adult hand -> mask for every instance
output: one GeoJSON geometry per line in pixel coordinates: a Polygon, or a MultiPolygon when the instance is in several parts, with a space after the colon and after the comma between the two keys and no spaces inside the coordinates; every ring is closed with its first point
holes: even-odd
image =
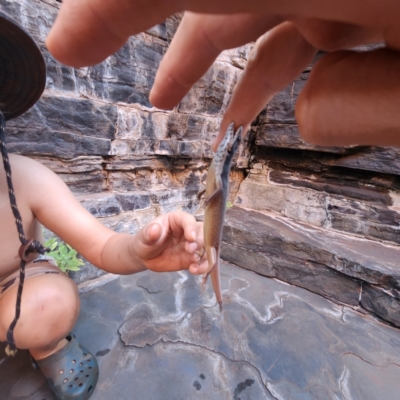
{"type": "MultiPolygon", "coordinates": [[[[400,104],[400,78],[398,73],[400,60],[400,26],[397,21],[400,15],[400,7],[397,0],[364,1],[360,0],[339,0],[335,1],[297,0],[222,0],[218,2],[211,0],[172,0],[167,2],[160,0],[64,0],[59,16],[48,39],[48,47],[57,59],[70,65],[79,66],[97,63],[120,48],[129,36],[149,28],[177,11],[187,10],[169,49],[160,66],[150,97],[151,103],[160,108],[171,108],[177,104],[193,85],[207,70],[222,50],[239,46],[259,38],[252,53],[250,62],[238,84],[221,126],[221,133],[232,120],[237,125],[247,125],[274,94],[293,80],[309,62],[317,48],[333,53],[322,59],[315,67],[306,86],[297,101],[296,112],[300,132],[306,140],[321,145],[373,144],[378,145],[400,145],[400,119],[396,117],[400,104]],[[387,48],[374,52],[360,53],[337,51],[363,44],[382,40],[386,42],[387,48]]],[[[222,138],[222,132],[218,137],[217,142],[222,138]]]]}
{"type": "Polygon", "coordinates": [[[204,245],[203,238],[203,223],[197,222],[193,216],[184,212],[178,211],[163,215],[155,219],[146,226],[140,230],[138,234],[134,237],[133,246],[133,250],[136,257],[143,266],[148,269],[159,272],[166,272],[177,271],[187,269],[194,274],[200,274],[206,272],[207,268],[207,261],[203,261],[200,265],[200,256],[196,253],[202,250],[204,245]]]}

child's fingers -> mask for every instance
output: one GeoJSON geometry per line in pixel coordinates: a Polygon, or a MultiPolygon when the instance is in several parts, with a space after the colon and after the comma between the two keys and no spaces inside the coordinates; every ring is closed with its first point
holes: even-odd
{"type": "Polygon", "coordinates": [[[185,245],[185,249],[188,253],[193,254],[195,253],[198,247],[197,243],[195,242],[186,242],[185,245]]]}
{"type": "Polygon", "coordinates": [[[159,239],[162,233],[162,226],[158,223],[154,222],[150,222],[147,226],[140,230],[138,234],[138,238],[142,244],[147,245],[154,245],[159,239]]]}
{"type": "Polygon", "coordinates": [[[208,262],[209,261],[205,260],[200,263],[192,263],[189,268],[189,272],[194,275],[199,275],[203,274],[207,271],[208,267],[208,262]]]}
{"type": "Polygon", "coordinates": [[[198,223],[193,215],[187,213],[182,211],[176,211],[168,214],[169,224],[170,229],[175,237],[179,237],[183,234],[185,240],[189,242],[197,242],[199,233],[198,223]]]}

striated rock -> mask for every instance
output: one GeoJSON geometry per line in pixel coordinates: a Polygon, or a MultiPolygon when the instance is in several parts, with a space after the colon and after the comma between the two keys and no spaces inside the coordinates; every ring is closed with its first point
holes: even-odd
{"type": "Polygon", "coordinates": [[[400,295],[399,291],[394,289],[388,290],[387,288],[363,283],[360,304],[367,310],[378,316],[384,320],[392,323],[393,325],[400,326],[400,295]]]}
{"type": "MultiPolygon", "coordinates": [[[[394,148],[383,148],[367,146],[353,146],[337,148],[333,147],[324,147],[312,145],[304,141],[299,135],[294,113],[296,101],[300,92],[306,83],[313,63],[312,63],[309,68],[300,75],[294,82],[284,89],[274,97],[260,114],[255,127],[255,141],[257,145],[262,147],[309,150],[308,157],[312,157],[315,161],[324,165],[339,166],[354,169],[399,175],[399,150],[394,148]]],[[[382,45],[361,47],[356,50],[360,51],[372,50],[382,45]]],[[[323,56],[321,52],[317,57],[317,59],[323,56]]]]}
{"type": "Polygon", "coordinates": [[[106,183],[107,177],[106,173],[103,169],[103,161],[102,157],[91,156],[87,157],[83,156],[72,159],[65,159],[49,158],[40,156],[42,157],[31,157],[40,162],[59,175],[69,187],[74,194],[79,195],[79,194],[98,193],[103,192],[106,188],[106,183]]]}
{"type": "MultiPolygon", "coordinates": [[[[360,181],[351,177],[345,177],[338,172],[331,171],[320,174],[313,173],[306,171],[299,172],[276,169],[270,169],[267,171],[268,175],[268,180],[271,184],[288,185],[292,187],[304,188],[352,199],[359,200],[386,206],[392,205],[392,199],[387,188],[383,188],[373,184],[370,179],[367,184],[367,179],[360,181]],[[345,181],[343,178],[347,178],[345,181]]],[[[251,172],[250,179],[262,184],[262,178],[260,179],[251,172]]],[[[261,165],[260,174],[263,174],[262,164],[258,164],[261,165]]]]}
{"type": "MultiPolygon", "coordinates": [[[[116,105],[108,104],[102,104],[89,99],[80,99],[68,97],[61,97],[48,94],[44,94],[35,106],[37,115],[32,115],[33,112],[25,114],[18,119],[18,126],[21,122],[32,127],[38,126],[41,129],[41,123],[45,125],[49,130],[61,130],[70,131],[87,136],[92,136],[112,140],[115,136],[118,109],[116,105]]],[[[11,120],[9,125],[13,126],[11,120]]]]}
{"type": "Polygon", "coordinates": [[[113,157],[104,162],[106,171],[131,171],[143,169],[161,170],[166,169],[171,169],[173,161],[171,158],[162,156],[129,156],[125,157],[113,157]]]}
{"type": "Polygon", "coordinates": [[[223,237],[221,257],[242,267],[266,276],[276,278],[294,285],[302,287],[336,301],[355,306],[360,305],[389,322],[397,324],[394,314],[399,297],[400,277],[397,260],[400,253],[400,248],[370,241],[351,238],[341,234],[314,228],[271,214],[265,214],[234,207],[227,211],[223,237]],[[377,303],[372,305],[376,297],[377,303]],[[379,284],[380,289],[374,287],[379,284]]]}
{"type": "Polygon", "coordinates": [[[168,137],[172,139],[179,140],[185,139],[188,140],[197,140],[202,139],[204,134],[204,130],[207,129],[207,125],[208,119],[205,117],[200,115],[190,114],[170,113],[168,120],[168,137]]]}
{"type": "Polygon", "coordinates": [[[261,211],[274,211],[290,218],[327,229],[333,229],[374,240],[379,240],[400,243],[399,234],[400,217],[398,203],[399,178],[373,172],[353,171],[347,169],[323,165],[317,162],[317,158],[309,153],[301,153],[296,151],[289,153],[284,150],[278,151],[259,151],[254,161],[258,167],[250,170],[248,175],[241,185],[236,202],[244,207],[261,211]]]}
{"type": "Polygon", "coordinates": [[[303,150],[309,150],[321,152],[336,153],[346,153],[346,147],[325,147],[313,145],[303,140],[299,134],[298,126],[294,124],[266,124],[264,125],[260,125],[255,128],[256,133],[255,134],[256,139],[255,142],[257,146],[262,146],[274,148],[296,149],[303,150]]]}
{"type": "Polygon", "coordinates": [[[351,154],[337,158],[331,157],[327,157],[321,161],[327,165],[338,166],[355,169],[359,169],[363,170],[389,174],[400,175],[400,164],[399,159],[400,149],[396,148],[361,147],[357,149],[357,151],[351,154]]]}
{"type": "Polygon", "coordinates": [[[397,267],[397,258],[400,252],[400,248],[357,238],[352,239],[345,235],[335,232],[324,231],[281,217],[242,209],[238,207],[234,207],[227,211],[223,240],[227,243],[235,243],[235,245],[264,253],[268,253],[310,261],[325,265],[352,278],[357,278],[373,284],[379,284],[394,288],[400,288],[400,273],[397,267]]]}
{"type": "Polygon", "coordinates": [[[225,260],[232,262],[241,267],[271,278],[275,278],[306,289],[330,299],[334,301],[354,306],[358,306],[361,289],[361,283],[354,279],[350,279],[339,272],[334,270],[326,265],[309,260],[293,257],[288,254],[273,253],[264,251],[250,250],[245,247],[231,243],[223,243],[221,251],[221,257],[225,260]]]}
{"type": "Polygon", "coordinates": [[[105,191],[107,185],[106,181],[107,177],[103,170],[98,172],[77,174],[61,174],[59,175],[68,186],[75,195],[82,195],[90,193],[100,193],[105,191]]]}
{"type": "Polygon", "coordinates": [[[393,242],[400,243],[399,230],[400,216],[396,209],[390,209],[385,205],[375,204],[386,202],[391,203],[391,197],[387,194],[358,190],[351,188],[322,184],[322,190],[316,187],[310,189],[306,185],[299,187],[299,185],[276,185],[268,181],[261,182],[248,177],[240,186],[236,203],[244,207],[260,211],[275,211],[285,216],[308,224],[358,235],[370,239],[376,239],[393,242]],[[371,202],[362,202],[348,198],[344,195],[346,191],[355,197],[361,197],[368,198],[371,202]]]}
{"type": "Polygon", "coordinates": [[[99,105],[90,100],[82,100],[44,95],[37,104],[22,116],[9,122],[7,126],[7,138],[6,142],[10,151],[24,153],[28,155],[34,154],[43,155],[62,156],[66,159],[84,155],[108,155],[111,147],[111,141],[114,137],[117,117],[117,107],[110,105],[99,105]]]}
{"type": "Polygon", "coordinates": [[[308,73],[304,73],[298,78],[275,96],[268,104],[259,117],[258,123],[261,126],[265,124],[296,124],[296,118],[295,120],[294,110],[298,95],[305,85],[308,78],[308,73]]]}
{"type": "Polygon", "coordinates": [[[75,173],[77,174],[82,173],[86,173],[103,171],[103,167],[102,165],[104,161],[102,157],[98,156],[82,156],[77,158],[69,159],[54,158],[44,157],[29,157],[35,159],[58,174],[62,174],[75,173]]]}
{"type": "Polygon", "coordinates": [[[104,194],[95,194],[78,197],[82,205],[93,215],[97,217],[106,217],[119,214],[125,211],[134,211],[147,209],[151,207],[150,196],[146,193],[134,192],[132,193],[114,194],[110,193],[104,194]]]}

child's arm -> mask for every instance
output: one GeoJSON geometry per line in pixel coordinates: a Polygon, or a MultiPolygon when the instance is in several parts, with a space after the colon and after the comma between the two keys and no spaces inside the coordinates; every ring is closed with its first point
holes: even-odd
{"type": "Polygon", "coordinates": [[[29,201],[30,208],[39,221],[46,227],[75,249],[91,263],[104,270],[118,274],[128,274],[141,271],[147,268],[158,271],[175,271],[189,268],[191,273],[203,273],[206,269],[205,263],[199,266],[196,262],[199,258],[194,252],[202,248],[203,244],[202,224],[195,221],[192,215],[182,212],[170,213],[157,218],[145,227],[136,235],[118,234],[103,225],[84,208],[75,198],[69,189],[59,177],[43,165],[29,158],[13,156],[19,158],[12,175],[20,176],[16,181],[20,190],[29,201]]]}

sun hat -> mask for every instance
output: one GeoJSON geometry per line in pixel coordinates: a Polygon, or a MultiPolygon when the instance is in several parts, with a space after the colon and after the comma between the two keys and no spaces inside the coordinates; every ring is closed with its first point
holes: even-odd
{"type": "Polygon", "coordinates": [[[38,46],[29,34],[10,16],[6,13],[0,10],[0,111],[3,113],[5,120],[9,120],[22,114],[35,104],[42,94],[45,87],[46,79],[46,65],[42,54],[38,46]]]}

